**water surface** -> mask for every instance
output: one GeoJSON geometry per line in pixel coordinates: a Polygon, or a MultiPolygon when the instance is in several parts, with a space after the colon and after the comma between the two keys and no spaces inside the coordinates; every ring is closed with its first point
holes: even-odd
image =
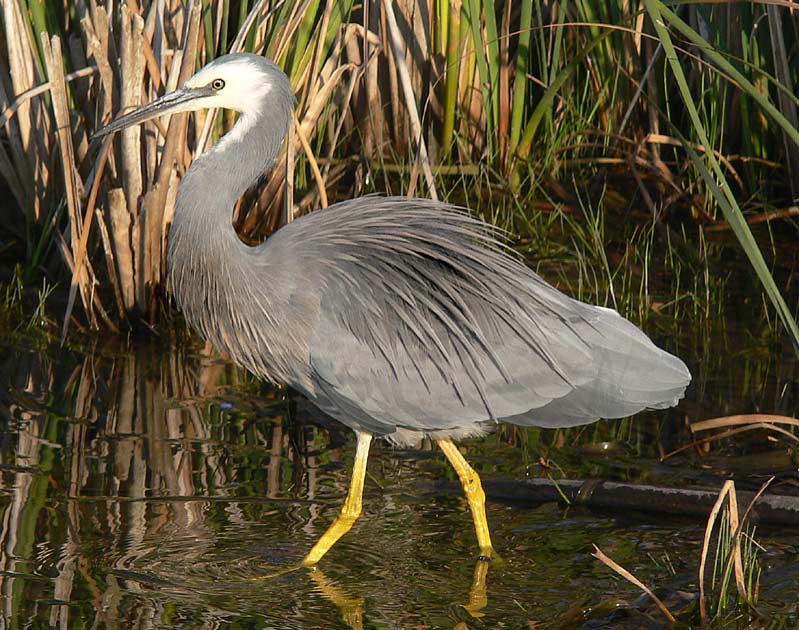
{"type": "MultiPolygon", "coordinates": [[[[659,627],[663,620],[649,602],[590,555],[595,544],[659,592],[675,610],[696,605],[696,574],[704,527],[703,522],[634,513],[597,513],[578,507],[512,504],[489,500],[488,517],[503,564],[478,562],[469,510],[442,455],[427,443],[418,450],[393,448],[379,440],[372,449],[361,518],[315,569],[273,575],[300,560],[336,515],[349,483],[355,441],[347,429],[315,412],[300,398],[262,386],[226,362],[209,357],[189,344],[157,340],[134,345],[62,349],[20,339],[0,345],[0,579],[4,627],[117,628],[548,628],[659,627]]],[[[693,389],[692,398],[675,410],[563,432],[503,429],[484,440],[464,442],[464,454],[488,480],[544,475],[628,479],[671,485],[713,484],[731,472],[750,485],[776,471],[780,483],[790,484],[796,473],[788,450],[761,434],[700,459],[691,451],[660,464],[658,454],[688,442],[684,421],[698,410],[704,418],[727,404],[740,410],[743,397],[764,405],[779,395],[766,379],[751,378],[748,387],[722,387],[729,375],[721,363],[693,389]],[[725,402],[702,392],[737,390],[739,398],[725,402]],[[763,451],[785,457],[763,458],[763,451]]],[[[798,531],[760,528],[760,609],[772,620],[793,621],[799,580],[798,531]]],[[[778,368],[761,357],[740,359],[738,373],[769,374],[778,368]]],[[[741,615],[736,624],[747,628],[749,618],[741,615]]]]}

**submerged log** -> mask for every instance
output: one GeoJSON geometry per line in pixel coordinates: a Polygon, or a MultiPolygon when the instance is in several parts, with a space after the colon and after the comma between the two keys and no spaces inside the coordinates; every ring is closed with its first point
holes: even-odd
{"type": "MultiPolygon", "coordinates": [[[[534,504],[554,501],[564,504],[579,505],[595,509],[612,510],[630,510],[706,519],[718,496],[720,489],[688,489],[597,480],[547,479],[525,479],[493,480],[487,479],[482,481],[488,499],[517,503],[534,504]]],[[[799,496],[764,494],[757,501],[751,511],[750,518],[759,523],[799,526],[799,496]]],[[[744,512],[757,493],[738,490],[737,495],[738,504],[744,512]]]]}

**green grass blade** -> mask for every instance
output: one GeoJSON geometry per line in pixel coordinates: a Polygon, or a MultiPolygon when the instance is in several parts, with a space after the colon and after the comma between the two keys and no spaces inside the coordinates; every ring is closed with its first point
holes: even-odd
{"type": "Polygon", "coordinates": [[[496,22],[496,13],[495,0],[484,0],[484,4],[483,8],[485,15],[486,42],[488,50],[488,68],[490,87],[491,106],[493,129],[492,135],[496,135],[498,129],[499,111],[499,73],[501,61],[499,50],[499,33],[496,22]]]}
{"type": "Polygon", "coordinates": [[[202,0],[202,18],[206,57],[206,63],[214,59],[216,55],[216,49],[214,43],[214,33],[213,10],[210,0],[202,0]]]}
{"type": "Polygon", "coordinates": [[[684,146],[706,183],[747,256],[792,340],[795,349],[799,354],[799,329],[792,314],[775,283],[767,264],[741,211],[716,158],[710,150],[711,145],[701,120],[668,30],[663,20],[663,15],[668,13],[660,0],[644,0],[646,9],[655,27],[658,37],[663,45],[666,58],[673,72],[679,91],[700,143],[706,148],[704,159],[698,155],[689,142],[684,141],[684,146]]]}
{"type": "MultiPolygon", "coordinates": [[[[314,50],[314,46],[310,44],[314,32],[319,28],[321,19],[318,15],[319,5],[319,0],[312,0],[307,6],[302,18],[300,26],[292,39],[294,43],[291,48],[291,60],[288,65],[288,74],[293,79],[301,72],[305,69],[313,56],[314,50]]],[[[320,37],[325,37],[326,34],[319,34],[320,37]]]]}
{"type": "MultiPolygon", "coordinates": [[[[669,24],[694,45],[726,74],[773,119],[778,123],[794,143],[799,144],[799,129],[793,126],[770,100],[766,94],[756,88],[737,68],[715,49],[698,33],[661,2],[656,2],[660,9],[659,14],[665,17],[669,24]]],[[[791,94],[791,98],[796,99],[796,96],[791,94]]],[[[660,27],[665,30],[662,22],[660,27]]]]}
{"type": "Polygon", "coordinates": [[[445,156],[449,154],[453,143],[455,114],[458,97],[458,88],[460,69],[460,58],[461,50],[459,34],[461,29],[460,12],[459,8],[447,2],[449,8],[444,11],[449,11],[447,40],[446,73],[444,113],[442,139],[442,149],[445,156]]]}
{"type": "Polygon", "coordinates": [[[576,55],[572,59],[569,64],[560,70],[557,75],[547,88],[530,116],[526,125],[516,153],[516,157],[523,160],[528,156],[537,130],[544,116],[548,112],[555,97],[559,91],[591,52],[611,35],[612,31],[608,30],[601,33],[576,55]]]}
{"type": "Polygon", "coordinates": [[[527,75],[531,52],[530,49],[532,18],[532,2],[522,2],[516,58],[516,69],[513,87],[509,149],[510,155],[514,154],[520,140],[524,110],[524,105],[527,88],[527,75]]]}
{"type": "Polygon", "coordinates": [[[218,45],[218,49],[223,53],[227,52],[228,48],[228,33],[230,14],[230,0],[223,0],[222,7],[222,20],[218,45]]]}
{"type": "MultiPolygon", "coordinates": [[[[495,84],[492,79],[492,74],[489,69],[489,64],[481,31],[481,8],[477,0],[469,0],[467,18],[471,31],[473,43],[480,79],[480,85],[483,98],[483,105],[486,111],[486,137],[489,155],[493,155],[493,129],[496,129],[495,120],[497,113],[493,103],[492,92],[496,94],[495,84]]],[[[493,2],[490,8],[486,7],[486,16],[493,10],[493,2]]],[[[496,28],[495,26],[493,37],[496,46],[496,28]]],[[[487,32],[485,37],[490,40],[492,35],[487,32]]]]}

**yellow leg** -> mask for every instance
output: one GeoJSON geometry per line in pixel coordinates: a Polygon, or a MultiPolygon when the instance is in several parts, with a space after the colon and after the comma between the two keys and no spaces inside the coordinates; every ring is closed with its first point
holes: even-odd
{"type": "Polygon", "coordinates": [[[369,448],[372,437],[367,433],[356,432],[357,438],[357,447],[351,482],[347,497],[339,515],[302,561],[302,565],[308,567],[316,564],[323,556],[344,534],[348,532],[361,513],[362,505],[362,498],[369,448]]]}
{"type": "Polygon", "coordinates": [[[488,559],[496,557],[491,541],[485,511],[485,495],[478,475],[463,457],[452,441],[448,439],[438,440],[438,444],[457,473],[461,482],[470,507],[473,519],[481,556],[488,559]]]}

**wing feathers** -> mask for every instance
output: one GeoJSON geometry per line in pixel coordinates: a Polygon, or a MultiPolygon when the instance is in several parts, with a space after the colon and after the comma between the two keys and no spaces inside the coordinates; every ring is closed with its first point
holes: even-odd
{"type": "MultiPolygon", "coordinates": [[[[320,320],[309,346],[311,366],[320,384],[315,394],[321,407],[346,422],[355,407],[370,418],[369,430],[390,433],[399,427],[422,431],[433,431],[498,419],[550,426],[562,426],[633,413],[643,408],[673,405],[691,378],[682,361],[657,348],[639,329],[612,311],[579,303],[555,290],[524,265],[503,242],[503,233],[445,204],[423,200],[368,197],[346,202],[294,222],[269,239],[293,251],[309,289],[320,294],[320,320]]],[[[351,421],[365,427],[364,419],[351,421]]]]}

